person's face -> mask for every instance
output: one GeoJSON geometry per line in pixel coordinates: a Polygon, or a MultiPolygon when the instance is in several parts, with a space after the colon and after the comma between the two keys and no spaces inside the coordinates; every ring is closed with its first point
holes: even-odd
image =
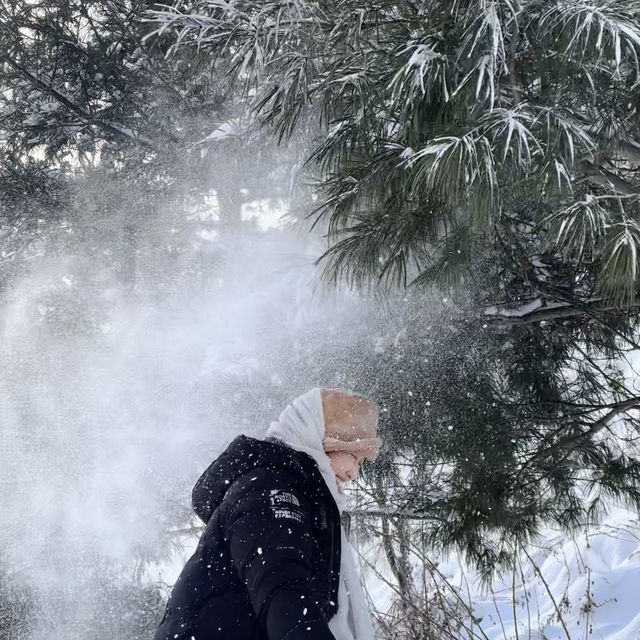
{"type": "Polygon", "coordinates": [[[336,477],[337,482],[341,485],[356,478],[358,474],[361,465],[364,461],[365,457],[359,454],[348,452],[329,452],[328,454],[332,469],[336,477]]]}

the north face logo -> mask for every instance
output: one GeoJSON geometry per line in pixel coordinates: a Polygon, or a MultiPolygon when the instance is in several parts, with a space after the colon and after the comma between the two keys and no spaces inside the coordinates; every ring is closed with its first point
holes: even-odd
{"type": "Polygon", "coordinates": [[[271,511],[275,518],[286,518],[302,524],[303,516],[298,498],[292,492],[281,490],[270,490],[270,497],[271,511]]]}
{"type": "Polygon", "coordinates": [[[295,506],[300,507],[300,503],[297,497],[292,493],[288,491],[280,490],[270,490],[270,500],[272,505],[279,505],[286,504],[295,506]]]}

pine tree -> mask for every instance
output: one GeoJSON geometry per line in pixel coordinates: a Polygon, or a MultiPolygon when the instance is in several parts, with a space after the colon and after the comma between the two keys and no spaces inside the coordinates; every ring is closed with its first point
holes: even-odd
{"type": "Polygon", "coordinates": [[[640,467],[636,449],[638,397],[626,373],[626,354],[636,348],[639,238],[640,10],[633,3],[572,0],[457,2],[244,2],[224,3],[202,0],[151,13],[161,37],[175,33],[174,51],[210,56],[212,70],[227,77],[251,105],[255,124],[285,142],[304,130],[319,131],[307,151],[306,164],[317,185],[312,220],[328,224],[329,246],[322,260],[328,280],[413,288],[397,341],[368,368],[360,362],[346,378],[355,382],[373,379],[390,417],[385,426],[389,460],[377,469],[393,476],[393,457],[409,451],[417,469],[396,502],[433,518],[430,540],[445,547],[457,545],[488,574],[550,521],[572,528],[597,515],[609,498],[640,506],[640,467]],[[437,285],[454,304],[444,332],[431,336],[423,320],[429,312],[419,291],[437,285]]]}
{"type": "MultiPolygon", "coordinates": [[[[258,121],[272,125],[282,139],[288,138],[311,112],[326,127],[308,157],[321,174],[318,213],[327,216],[334,241],[327,256],[329,269],[357,280],[371,277],[416,278],[455,273],[458,262],[469,268],[469,236],[507,244],[514,251],[520,244],[535,242],[538,251],[576,265],[596,280],[590,292],[626,302],[634,297],[637,188],[635,170],[640,154],[637,120],[640,36],[638,9],[625,2],[588,3],[578,0],[559,2],[376,2],[365,7],[356,2],[236,2],[232,5],[204,0],[153,15],[179,34],[177,46],[191,45],[209,54],[218,73],[228,72],[251,100],[258,121]]],[[[524,254],[522,265],[542,277],[546,267],[524,254]]]]}

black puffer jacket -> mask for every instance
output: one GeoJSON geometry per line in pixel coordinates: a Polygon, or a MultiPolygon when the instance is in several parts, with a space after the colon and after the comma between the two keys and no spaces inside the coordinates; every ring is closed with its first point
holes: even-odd
{"type": "Polygon", "coordinates": [[[206,525],[194,555],[188,560],[175,585],[154,640],[335,640],[326,623],[336,613],[340,560],[340,523],[338,510],[314,459],[277,441],[266,441],[240,436],[209,466],[193,489],[193,508],[206,525]]]}

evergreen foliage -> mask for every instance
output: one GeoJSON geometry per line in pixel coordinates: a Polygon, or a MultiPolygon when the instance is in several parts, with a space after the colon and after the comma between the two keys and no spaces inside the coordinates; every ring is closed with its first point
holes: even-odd
{"type": "MultiPolygon", "coordinates": [[[[329,272],[359,282],[374,276],[404,282],[437,270],[443,278],[469,270],[469,254],[450,264],[456,238],[468,234],[516,245],[534,242],[542,253],[565,260],[594,281],[579,297],[584,301],[600,292],[618,303],[633,302],[636,287],[637,231],[638,100],[640,29],[638,9],[626,2],[591,3],[580,0],[557,2],[373,2],[365,7],[356,2],[235,2],[231,4],[202,0],[151,14],[163,24],[156,34],[171,28],[177,33],[175,51],[187,46],[209,54],[218,73],[227,72],[250,100],[259,123],[272,125],[281,140],[291,136],[311,112],[325,128],[307,159],[319,170],[321,195],[316,213],[328,217],[332,243],[326,258],[329,272]]],[[[530,258],[523,266],[540,271],[530,258]]]]}
{"type": "Polygon", "coordinates": [[[430,540],[439,546],[458,546],[488,575],[550,521],[571,529],[598,515],[610,498],[640,507],[636,409],[640,401],[624,373],[626,354],[636,347],[639,235],[638,219],[640,11],[633,3],[618,1],[375,2],[371,3],[281,1],[224,3],[201,0],[150,13],[158,36],[175,35],[171,52],[209,54],[213,71],[225,74],[251,105],[255,123],[285,142],[312,122],[321,129],[307,153],[307,168],[315,178],[317,198],[311,219],[327,222],[329,245],[322,261],[328,278],[364,286],[377,282],[389,288],[415,286],[399,341],[375,364],[346,375],[355,389],[372,380],[389,413],[385,422],[388,462],[376,468],[388,478],[400,453],[409,455],[415,472],[387,502],[433,518],[430,540]],[[455,310],[444,332],[431,336],[424,325],[425,301],[418,290],[435,284],[449,293],[455,310]]]}
{"type": "MultiPolygon", "coordinates": [[[[286,382],[275,385],[268,376],[252,389],[252,407],[274,414],[312,367],[319,380],[371,393],[382,408],[385,448],[379,463],[367,471],[367,486],[378,509],[425,518],[425,539],[435,547],[458,547],[488,575],[551,522],[571,529],[598,517],[611,499],[640,508],[640,468],[636,446],[638,399],[626,357],[637,348],[640,130],[640,9],[624,0],[450,1],[353,2],[208,0],[159,7],[147,2],[0,2],[0,212],[7,251],[0,259],[30,260],[31,245],[43,238],[42,218],[73,218],[65,249],[126,247],[97,259],[131,279],[145,275],[135,260],[164,265],[162,250],[175,259],[191,238],[140,241],[142,222],[158,211],[216,189],[224,218],[238,218],[242,198],[289,194],[292,177],[302,164],[315,183],[310,220],[327,227],[329,244],[322,263],[329,281],[385,286],[395,318],[382,321],[375,312],[360,326],[337,326],[333,352],[284,337],[280,350],[291,354],[286,382]],[[297,146],[274,154],[262,133],[297,146]],[[436,283],[440,294],[423,293],[436,283]]],[[[44,314],[57,331],[96,331],[98,317],[74,319],[83,302],[71,292],[69,304],[59,296],[44,314]]],[[[113,597],[142,603],[123,625],[147,633],[160,602],[159,592],[118,585],[113,597]]],[[[217,381],[231,403],[238,380],[225,372],[217,381]]],[[[158,296],[183,283],[175,279],[158,286],[158,296]]],[[[168,235],[172,222],[157,227],[158,238],[168,235]]],[[[188,517],[174,506],[171,516],[184,521],[188,517]]],[[[201,269],[210,278],[213,259],[201,269]]]]}

